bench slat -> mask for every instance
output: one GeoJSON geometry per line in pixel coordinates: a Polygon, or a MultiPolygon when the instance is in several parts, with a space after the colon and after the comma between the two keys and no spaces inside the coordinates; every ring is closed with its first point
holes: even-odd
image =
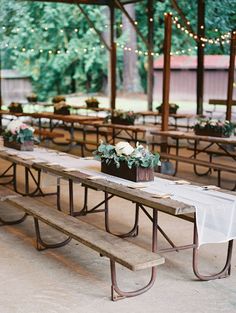
{"type": "Polygon", "coordinates": [[[133,244],[128,241],[110,234],[87,223],[65,214],[65,213],[57,211],[46,205],[32,198],[21,197],[7,200],[34,217],[58,230],[107,257],[124,266],[133,271],[139,270],[162,264],[164,263],[164,258],[157,254],[133,244]]]}
{"type": "Polygon", "coordinates": [[[236,167],[226,165],[217,163],[210,163],[210,162],[198,159],[189,159],[191,158],[181,156],[164,153],[161,153],[161,158],[174,160],[187,163],[201,166],[211,168],[217,170],[231,172],[236,173],[236,167]]]}

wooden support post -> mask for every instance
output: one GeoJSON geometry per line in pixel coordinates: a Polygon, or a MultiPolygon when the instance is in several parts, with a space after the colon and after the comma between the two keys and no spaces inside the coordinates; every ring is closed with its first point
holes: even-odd
{"type": "MultiPolygon", "coordinates": [[[[0,55],[0,111],[2,108],[2,76],[1,72],[2,66],[2,62],[1,53],[0,55]]],[[[2,115],[0,115],[0,135],[2,131],[2,115]]]]}
{"type": "Polygon", "coordinates": [[[168,130],[169,109],[169,102],[170,82],[170,62],[171,58],[170,54],[171,50],[171,43],[172,23],[172,17],[170,14],[166,14],[165,17],[165,27],[164,48],[164,59],[163,80],[163,88],[162,109],[162,130],[164,131],[168,130]]]}
{"type": "Polygon", "coordinates": [[[231,34],[231,39],[230,54],[230,58],[228,75],[228,79],[227,98],[227,102],[226,119],[230,121],[231,121],[232,108],[233,94],[234,75],[235,65],[236,47],[236,31],[233,31],[231,34]]]}
{"type": "Polygon", "coordinates": [[[153,53],[153,46],[154,26],[154,15],[153,0],[148,0],[148,53],[148,61],[147,86],[148,106],[148,110],[152,111],[153,109],[153,87],[154,83],[153,66],[153,58],[154,60],[153,53]]]}
{"type": "Polygon", "coordinates": [[[116,45],[114,41],[114,32],[115,14],[115,10],[114,1],[110,1],[112,2],[110,6],[110,108],[114,110],[116,106],[116,60],[116,45]]]}
{"type": "MultiPolygon", "coordinates": [[[[199,39],[198,43],[197,58],[197,110],[196,114],[203,114],[203,106],[204,86],[204,48],[203,44],[199,39]]],[[[198,38],[205,37],[205,0],[198,0],[198,38]]]]}
{"type": "MultiPolygon", "coordinates": [[[[164,59],[163,80],[163,89],[162,110],[162,131],[164,131],[168,130],[169,110],[169,104],[170,82],[170,67],[171,55],[170,57],[171,49],[171,44],[172,22],[172,17],[170,14],[166,14],[165,17],[165,27],[164,48],[164,59]]],[[[161,146],[161,151],[166,153],[167,149],[166,136],[161,146]]]]}

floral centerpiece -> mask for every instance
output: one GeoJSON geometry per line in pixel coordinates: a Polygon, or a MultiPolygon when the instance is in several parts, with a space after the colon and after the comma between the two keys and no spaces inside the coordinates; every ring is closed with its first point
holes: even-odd
{"type": "Polygon", "coordinates": [[[29,94],[26,98],[28,101],[29,102],[33,103],[37,102],[38,98],[37,94],[33,93],[29,94]]]}
{"type": "Polygon", "coordinates": [[[33,137],[34,130],[33,128],[24,123],[19,120],[12,120],[8,125],[6,129],[3,133],[4,142],[4,146],[15,149],[25,151],[31,151],[33,150],[34,142],[34,135],[33,137]]]}
{"type": "Polygon", "coordinates": [[[226,120],[222,121],[214,119],[199,119],[196,123],[194,127],[194,130],[195,134],[200,135],[206,136],[223,137],[228,137],[232,134],[234,129],[234,125],[230,122],[226,120]]]}
{"type": "Polygon", "coordinates": [[[106,118],[106,120],[110,120],[112,124],[130,125],[134,125],[135,120],[138,115],[139,114],[135,113],[132,111],[114,110],[110,116],[109,114],[106,118]]]}
{"type": "Polygon", "coordinates": [[[23,109],[21,103],[15,102],[11,102],[9,106],[8,107],[9,111],[12,113],[23,113],[23,109]]]}
{"type": "Polygon", "coordinates": [[[101,160],[101,171],[108,174],[126,179],[137,182],[140,181],[152,181],[154,178],[154,168],[160,165],[160,158],[159,154],[153,154],[146,148],[138,143],[134,149],[128,142],[120,142],[115,145],[101,143],[97,150],[95,152],[95,158],[101,160]]]}
{"type": "Polygon", "coordinates": [[[70,106],[66,104],[66,98],[63,96],[60,95],[53,97],[52,102],[54,105],[54,112],[55,114],[64,115],[70,115],[70,106]]]}
{"type": "MultiPolygon", "coordinates": [[[[172,114],[176,114],[178,109],[179,109],[179,105],[173,103],[169,103],[169,113],[172,114]]],[[[156,107],[157,111],[160,113],[162,113],[162,108],[163,104],[159,105],[161,106],[156,107]]]]}
{"type": "Polygon", "coordinates": [[[85,101],[87,108],[98,108],[99,106],[99,101],[94,97],[92,97],[85,100],[85,101]]]}

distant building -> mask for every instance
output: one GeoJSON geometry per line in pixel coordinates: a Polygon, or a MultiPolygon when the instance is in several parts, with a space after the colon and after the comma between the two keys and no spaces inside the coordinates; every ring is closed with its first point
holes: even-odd
{"type": "Polygon", "coordinates": [[[22,75],[22,74],[15,70],[1,70],[0,75],[1,73],[1,87],[2,101],[4,105],[8,105],[10,102],[14,101],[21,102],[25,102],[26,100],[26,96],[32,92],[32,86],[31,81],[29,76],[22,75]]]}
{"type": "MultiPolygon", "coordinates": [[[[170,95],[170,101],[196,101],[196,79],[197,57],[195,56],[180,55],[182,56],[171,56],[171,72],[170,95]]],[[[205,71],[204,78],[204,101],[208,102],[209,99],[226,99],[227,95],[228,70],[229,66],[229,55],[205,55],[204,64],[205,71]]],[[[163,64],[163,56],[160,56],[154,63],[154,95],[161,103],[162,99],[162,86],[163,64]]],[[[236,99],[236,88],[235,86],[234,91],[233,99],[236,99]]]]}

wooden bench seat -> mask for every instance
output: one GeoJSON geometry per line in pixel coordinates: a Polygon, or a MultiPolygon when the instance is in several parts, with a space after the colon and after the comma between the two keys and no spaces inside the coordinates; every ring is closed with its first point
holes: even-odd
{"type": "MultiPolygon", "coordinates": [[[[131,292],[124,292],[120,294],[120,290],[117,286],[116,277],[115,263],[118,263],[132,271],[143,270],[143,269],[152,268],[152,271],[156,271],[156,266],[164,263],[164,258],[156,253],[149,251],[126,240],[106,232],[103,230],[77,219],[62,212],[54,209],[49,206],[44,204],[38,200],[28,197],[18,196],[20,197],[9,197],[6,201],[17,208],[23,211],[34,218],[35,224],[37,243],[38,249],[42,248],[53,248],[62,246],[67,243],[68,243],[71,238],[77,241],[106,257],[110,258],[111,267],[112,289],[112,300],[116,300],[115,292],[123,297],[128,297],[140,294],[140,290],[131,292]],[[43,242],[40,233],[38,221],[40,221],[48,225],[69,237],[61,243],[49,245],[43,242]]],[[[152,277],[152,282],[143,288],[143,293],[150,288],[154,282],[152,277]]]]}
{"type": "MultiPolygon", "coordinates": [[[[187,149],[191,151],[195,151],[199,153],[202,152],[203,152],[210,155],[225,156],[229,156],[224,150],[220,149],[208,148],[208,149],[203,151],[204,147],[200,147],[196,149],[193,148],[195,147],[187,147],[187,149]]],[[[236,150],[234,151],[229,151],[229,152],[232,157],[236,157],[236,150]]]]}
{"type": "MultiPolygon", "coordinates": [[[[203,160],[190,158],[182,156],[165,153],[160,153],[161,157],[161,160],[165,159],[169,160],[173,160],[177,162],[180,162],[192,164],[195,166],[200,166],[217,171],[218,177],[218,185],[220,188],[221,184],[221,172],[223,171],[231,173],[236,174],[236,167],[220,163],[211,162],[203,160]]],[[[233,190],[234,190],[236,186],[235,186],[233,190]]]]}
{"type": "Polygon", "coordinates": [[[63,138],[64,136],[64,134],[59,132],[51,131],[44,129],[35,129],[35,132],[33,132],[41,138],[39,139],[48,139],[63,138]]]}

